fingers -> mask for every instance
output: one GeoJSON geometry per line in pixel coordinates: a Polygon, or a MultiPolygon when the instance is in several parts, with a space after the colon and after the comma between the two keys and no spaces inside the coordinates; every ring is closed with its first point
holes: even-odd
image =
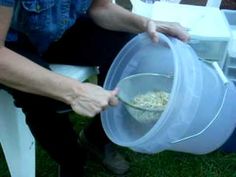
{"type": "Polygon", "coordinates": [[[77,113],[84,116],[89,117],[93,117],[101,112],[105,110],[110,106],[114,106],[118,104],[117,93],[118,95],[118,88],[115,89],[110,91],[102,89],[100,93],[94,97],[90,97],[90,99],[84,98],[83,100],[81,97],[74,100],[74,101],[71,105],[72,109],[77,113]]]}
{"type": "Polygon", "coordinates": [[[162,32],[162,33],[170,35],[176,37],[181,40],[181,41],[186,42],[190,39],[190,35],[188,34],[188,30],[179,24],[174,22],[163,22],[151,20],[148,23],[147,31],[150,36],[150,37],[154,42],[158,42],[158,37],[156,32],[162,32]]]}
{"type": "Polygon", "coordinates": [[[95,110],[90,108],[90,106],[86,105],[87,106],[78,103],[77,101],[76,103],[75,103],[72,105],[71,106],[74,112],[82,116],[84,116],[90,118],[94,117],[98,112],[95,110]]]}
{"type": "Polygon", "coordinates": [[[79,104],[73,104],[72,107],[73,111],[79,114],[80,115],[85,116],[91,118],[103,111],[109,106],[108,103],[103,103],[105,104],[89,104],[85,105],[79,104]]]}
{"type": "Polygon", "coordinates": [[[116,106],[117,105],[119,101],[118,101],[117,97],[119,90],[120,89],[116,88],[115,89],[111,91],[111,96],[108,102],[109,105],[112,106],[116,106]]]}
{"type": "Polygon", "coordinates": [[[119,88],[115,88],[115,89],[111,91],[112,96],[117,96],[119,91],[119,88]]]}
{"type": "Polygon", "coordinates": [[[156,30],[156,26],[154,21],[151,20],[147,23],[149,23],[148,26],[149,26],[147,30],[148,30],[148,33],[150,37],[153,42],[158,42],[159,40],[156,30]]]}
{"type": "Polygon", "coordinates": [[[177,23],[173,23],[169,29],[170,34],[177,37],[178,38],[184,42],[187,42],[189,40],[190,36],[187,31],[187,29],[182,26],[181,25],[177,23]]]}
{"type": "Polygon", "coordinates": [[[72,108],[76,113],[89,117],[93,117],[97,114],[103,111],[109,107],[110,106],[114,106],[118,104],[117,93],[118,95],[118,88],[115,89],[110,91],[111,90],[106,90],[101,87],[92,85],[90,84],[84,85],[86,88],[84,94],[80,94],[82,93],[80,91],[77,97],[76,95],[73,100],[72,100],[70,104],[72,108]]]}

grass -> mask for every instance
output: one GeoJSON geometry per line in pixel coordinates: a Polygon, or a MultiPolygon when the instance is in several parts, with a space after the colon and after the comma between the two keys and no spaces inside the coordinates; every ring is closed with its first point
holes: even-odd
{"type": "MultiPolygon", "coordinates": [[[[185,153],[175,152],[166,151],[152,155],[143,154],[134,152],[126,148],[118,148],[124,154],[131,164],[131,168],[129,172],[126,177],[236,177],[236,154],[225,154],[221,152],[214,152],[207,155],[193,155],[185,153]]],[[[57,165],[39,145],[37,145],[36,152],[36,161],[37,167],[36,171],[37,177],[57,177],[57,165]]],[[[100,162],[90,159],[89,158],[86,168],[86,177],[116,177],[110,173],[102,166],[100,162]]],[[[10,177],[4,158],[3,152],[0,152],[0,177],[10,177]]],[[[76,130],[80,131],[80,128],[86,125],[88,121],[84,118],[72,115],[71,118],[76,127],[76,130]]]]}

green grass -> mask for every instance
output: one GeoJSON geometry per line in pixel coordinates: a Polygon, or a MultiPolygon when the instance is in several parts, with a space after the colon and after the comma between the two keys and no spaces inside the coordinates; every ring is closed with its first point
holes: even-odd
{"type": "MultiPolygon", "coordinates": [[[[206,155],[194,155],[183,153],[175,152],[171,152],[167,151],[152,155],[149,155],[137,153],[125,148],[118,148],[126,157],[131,163],[131,168],[126,177],[236,177],[236,154],[227,154],[216,152],[206,155]]],[[[36,158],[37,170],[36,168],[37,177],[57,177],[57,165],[39,145],[37,145],[36,152],[36,158]]],[[[111,174],[105,169],[104,169],[100,162],[89,159],[86,168],[86,177],[115,177],[111,174]]],[[[0,177],[10,177],[4,157],[2,151],[0,153],[0,177]]],[[[72,120],[75,125],[77,130],[86,125],[88,121],[84,118],[80,118],[73,116],[72,120]]]]}

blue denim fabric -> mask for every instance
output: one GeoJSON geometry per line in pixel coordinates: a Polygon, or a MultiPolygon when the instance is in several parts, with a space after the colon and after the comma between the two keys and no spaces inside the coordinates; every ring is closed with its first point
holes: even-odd
{"type": "Polygon", "coordinates": [[[0,0],[0,5],[7,6],[11,6],[9,7],[14,6],[14,0],[0,0]]]}
{"type": "Polygon", "coordinates": [[[22,32],[28,36],[33,44],[38,48],[39,52],[43,52],[47,49],[51,42],[58,40],[66,30],[74,24],[76,20],[80,15],[85,14],[91,4],[92,0],[0,0],[0,5],[14,5],[14,14],[12,20],[12,24],[11,26],[14,30],[22,32]]]}

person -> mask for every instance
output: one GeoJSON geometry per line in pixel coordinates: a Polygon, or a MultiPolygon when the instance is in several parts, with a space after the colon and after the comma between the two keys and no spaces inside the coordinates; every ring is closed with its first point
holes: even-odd
{"type": "Polygon", "coordinates": [[[180,24],[166,22],[156,21],[140,16],[134,14],[109,0],[85,0],[81,1],[73,0],[0,0],[0,79],[1,87],[7,90],[14,98],[16,107],[21,107],[26,116],[26,121],[32,133],[36,140],[60,166],[60,175],[70,177],[84,176],[84,166],[86,161],[87,147],[93,149],[93,146],[100,155],[102,161],[109,169],[118,174],[125,173],[129,167],[125,160],[120,156],[110,155],[113,150],[110,145],[111,143],[104,133],[100,122],[99,113],[110,106],[115,106],[118,102],[116,96],[119,90],[106,90],[102,88],[102,85],[110,65],[122,46],[136,34],[142,32],[147,32],[155,43],[158,41],[157,31],[176,37],[183,41],[187,41],[189,37],[185,29],[180,24]],[[77,80],[57,74],[51,71],[48,63],[56,63],[89,66],[99,66],[99,84],[83,83],[77,80]],[[58,112],[71,108],[76,113],[88,117],[94,117],[89,126],[84,128],[80,136],[75,132],[67,114],[62,114],[58,112]],[[84,143],[89,146],[80,145],[84,143]]]}

